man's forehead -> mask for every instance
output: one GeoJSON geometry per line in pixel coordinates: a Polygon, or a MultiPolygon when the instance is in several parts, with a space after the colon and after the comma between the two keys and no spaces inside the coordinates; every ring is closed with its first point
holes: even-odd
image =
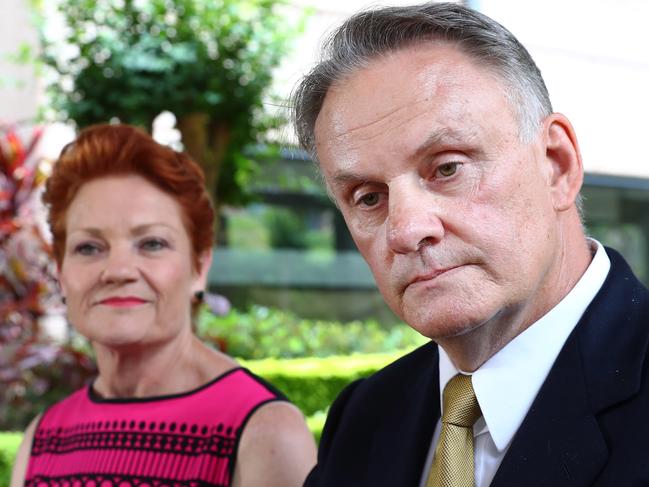
{"type": "MultiPolygon", "coordinates": [[[[463,91],[469,93],[474,89],[473,82],[476,77],[494,80],[490,72],[454,46],[433,44],[408,47],[383,56],[331,86],[326,95],[315,125],[316,139],[319,135],[331,140],[348,134],[363,138],[372,137],[364,133],[370,131],[373,135],[384,130],[394,129],[412,117],[431,109],[431,101],[438,105],[448,101],[447,96],[455,97],[462,96],[463,91]]],[[[493,87],[502,92],[502,87],[493,87]]]]}
{"type": "Polygon", "coordinates": [[[502,110],[505,103],[510,111],[509,103],[505,100],[503,87],[487,75],[478,78],[475,69],[439,69],[423,70],[413,69],[408,73],[395,74],[395,79],[386,80],[377,75],[387,75],[391,66],[385,65],[373,72],[359,72],[357,77],[335,87],[328,95],[316,121],[315,138],[317,152],[330,151],[340,154],[364,148],[389,139],[391,148],[400,143],[407,152],[415,151],[427,138],[432,141],[455,137],[464,139],[477,133],[476,121],[485,111],[502,110]]]}

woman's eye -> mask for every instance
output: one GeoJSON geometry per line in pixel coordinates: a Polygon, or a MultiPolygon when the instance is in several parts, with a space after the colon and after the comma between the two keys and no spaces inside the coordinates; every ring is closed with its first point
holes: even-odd
{"type": "Polygon", "coordinates": [[[374,193],[368,193],[360,197],[358,201],[365,206],[374,206],[378,204],[380,195],[376,192],[372,192],[374,193]]]}
{"type": "Polygon", "coordinates": [[[74,253],[79,254],[85,256],[90,256],[95,255],[101,251],[101,248],[97,244],[89,243],[82,243],[74,247],[74,253]]]}
{"type": "Polygon", "coordinates": [[[441,165],[437,168],[437,172],[440,176],[445,177],[449,177],[454,175],[457,171],[460,163],[452,162],[450,163],[446,163],[441,165]]]}
{"type": "Polygon", "coordinates": [[[167,247],[168,246],[164,240],[156,239],[147,239],[140,244],[141,249],[147,251],[157,251],[167,247]]]}

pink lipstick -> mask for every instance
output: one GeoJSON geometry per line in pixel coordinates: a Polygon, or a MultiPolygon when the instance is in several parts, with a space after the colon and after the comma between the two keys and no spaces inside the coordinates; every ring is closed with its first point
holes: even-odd
{"type": "Polygon", "coordinates": [[[145,303],[146,301],[140,298],[129,296],[125,297],[113,297],[102,300],[99,304],[115,307],[121,308],[137,306],[145,303]]]}

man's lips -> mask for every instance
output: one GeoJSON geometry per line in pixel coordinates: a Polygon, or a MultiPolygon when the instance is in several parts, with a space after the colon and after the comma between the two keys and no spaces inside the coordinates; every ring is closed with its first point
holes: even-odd
{"type": "Polygon", "coordinates": [[[447,268],[437,269],[431,272],[424,274],[418,275],[414,278],[409,281],[408,286],[422,282],[430,281],[435,279],[441,275],[458,268],[463,266],[461,264],[456,266],[452,266],[447,268]]]}
{"type": "Polygon", "coordinates": [[[129,296],[124,297],[112,297],[101,300],[99,304],[115,307],[128,307],[137,306],[145,303],[147,301],[137,297],[129,296]]]}

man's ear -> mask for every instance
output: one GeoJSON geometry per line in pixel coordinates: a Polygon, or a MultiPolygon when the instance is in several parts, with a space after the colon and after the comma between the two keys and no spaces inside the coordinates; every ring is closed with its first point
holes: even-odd
{"type": "Polygon", "coordinates": [[[192,292],[202,291],[206,289],[208,276],[212,261],[212,249],[209,249],[200,254],[198,259],[199,265],[197,278],[194,285],[195,289],[192,289],[192,292]]]}
{"type": "Polygon", "coordinates": [[[583,165],[575,132],[569,120],[563,115],[559,113],[553,113],[545,119],[544,126],[545,156],[551,170],[550,179],[550,187],[555,211],[564,211],[573,206],[583,183],[583,165]]]}

